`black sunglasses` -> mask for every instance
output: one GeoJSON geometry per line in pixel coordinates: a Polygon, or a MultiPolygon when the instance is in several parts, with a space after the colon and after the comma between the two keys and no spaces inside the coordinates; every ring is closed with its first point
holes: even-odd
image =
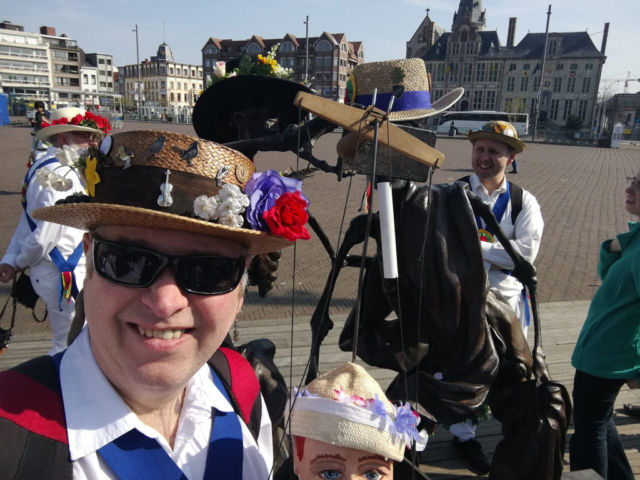
{"type": "Polygon", "coordinates": [[[170,256],[147,249],[122,243],[93,238],[93,263],[98,274],[104,279],[116,284],[136,288],[146,288],[153,284],[161,271],[166,267],[171,265],[178,284],[182,290],[190,294],[207,295],[219,295],[233,291],[241,281],[244,271],[245,259],[207,255],[170,256]]]}

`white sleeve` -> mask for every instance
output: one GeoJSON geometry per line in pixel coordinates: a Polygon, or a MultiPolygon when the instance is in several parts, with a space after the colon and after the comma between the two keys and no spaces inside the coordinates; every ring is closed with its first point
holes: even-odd
{"type": "MultiPolygon", "coordinates": [[[[523,191],[523,207],[515,222],[514,229],[514,237],[510,242],[513,247],[517,251],[527,260],[532,263],[535,259],[539,250],[544,224],[539,204],[533,195],[526,191],[523,191]]],[[[493,243],[481,242],[482,251],[484,260],[502,269],[513,269],[515,266],[511,258],[506,252],[500,242],[497,241],[493,243]]]]}
{"type": "Polygon", "coordinates": [[[264,459],[269,472],[272,470],[274,458],[272,430],[272,425],[267,407],[261,393],[262,410],[259,436],[257,440],[258,447],[262,456],[264,459]]]}
{"type": "MultiPolygon", "coordinates": [[[[45,258],[59,242],[63,235],[65,227],[61,225],[49,222],[44,222],[33,219],[37,227],[25,238],[20,252],[15,259],[16,266],[20,268],[26,268],[35,265],[45,258]]],[[[54,205],[56,201],[67,196],[67,192],[61,193],[49,188],[42,188],[34,181],[29,185],[29,189],[38,189],[35,193],[31,192],[27,192],[29,202],[27,211],[31,212],[39,208],[54,205]]]]}
{"type": "Polygon", "coordinates": [[[26,218],[26,214],[22,212],[19,223],[10,241],[5,254],[0,263],[8,264],[15,268],[16,268],[16,258],[20,253],[26,237],[30,235],[31,231],[26,218]]]}

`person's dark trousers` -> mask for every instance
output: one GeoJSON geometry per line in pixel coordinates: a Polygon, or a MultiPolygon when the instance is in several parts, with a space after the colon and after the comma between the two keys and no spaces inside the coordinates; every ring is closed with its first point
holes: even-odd
{"type": "Polygon", "coordinates": [[[612,417],[615,400],[621,387],[625,384],[625,380],[613,379],[606,379],[590,375],[584,372],[577,370],[575,375],[573,393],[573,420],[575,433],[571,436],[570,445],[570,471],[577,471],[591,468],[605,479],[614,480],[635,479],[625,453],[612,417]]]}
{"type": "Polygon", "coordinates": [[[518,173],[518,167],[517,156],[513,161],[511,165],[512,165],[512,169],[510,173],[518,173]]]}

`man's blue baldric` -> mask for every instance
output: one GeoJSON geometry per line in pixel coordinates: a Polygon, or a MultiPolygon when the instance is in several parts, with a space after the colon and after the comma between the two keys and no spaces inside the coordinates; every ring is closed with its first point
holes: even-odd
{"type": "MultiPolygon", "coordinates": [[[[497,199],[492,211],[499,225],[506,211],[506,209],[511,200],[511,193],[510,182],[506,181],[506,191],[500,194],[497,199]]],[[[530,314],[528,301],[525,287],[523,287],[522,294],[525,306],[525,312],[526,326],[529,326],[530,320],[530,314]]],[[[478,228],[482,230],[484,223],[480,217],[476,215],[475,217],[478,228]]],[[[494,232],[486,225],[483,227],[493,236],[495,236],[494,232]]],[[[507,275],[511,275],[512,271],[504,269],[500,270],[507,275]]]]}
{"type": "MultiPolygon", "coordinates": [[[[98,452],[120,480],[188,480],[185,475],[155,439],[147,437],[136,429],[134,429],[99,449],[98,452]]],[[[242,429],[238,415],[234,411],[222,412],[214,409],[209,447],[207,454],[204,480],[222,479],[229,480],[241,480],[243,473],[243,442],[242,429]]],[[[231,405],[227,391],[214,370],[210,367],[215,386],[231,405]]],[[[52,358],[58,372],[64,352],[60,352],[52,358]]]]}
{"type": "MultiPolygon", "coordinates": [[[[83,254],[82,241],[74,250],[67,260],[55,246],[49,253],[49,256],[60,272],[59,295],[59,306],[62,310],[62,302],[65,296],[65,289],[64,274],[69,273],[71,278],[70,291],[70,296],[75,299],[78,294],[78,289],[74,271],[83,254]]],[[[27,203],[26,192],[37,171],[43,167],[58,161],[54,158],[46,160],[34,167],[31,167],[24,178],[22,204],[27,221],[32,232],[36,230],[37,225],[27,212],[27,203]]]]}

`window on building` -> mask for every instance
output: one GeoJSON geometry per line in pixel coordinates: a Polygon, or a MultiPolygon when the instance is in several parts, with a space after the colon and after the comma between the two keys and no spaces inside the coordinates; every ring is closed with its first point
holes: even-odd
{"type": "Polygon", "coordinates": [[[174,86],[174,82],[170,82],[170,88],[172,88],[173,90],[174,86]]]}
{"type": "Polygon", "coordinates": [[[323,87],[322,92],[323,96],[330,96],[331,94],[331,87],[323,87]]]}
{"type": "MultiPolygon", "coordinates": [[[[338,74],[339,73],[335,72],[333,74],[333,80],[334,82],[338,81],[338,74]]],[[[342,73],[340,76],[340,80],[342,80],[342,75],[343,77],[342,73]]]]}
{"type": "Polygon", "coordinates": [[[461,34],[460,41],[462,42],[466,42],[468,39],[468,32],[466,31],[462,31],[461,34]]]}
{"type": "Polygon", "coordinates": [[[196,85],[194,82],[192,85],[192,89],[195,90],[196,89],[196,85]]]}
{"type": "Polygon", "coordinates": [[[465,54],[468,55],[472,55],[474,52],[474,43],[467,43],[465,49],[465,54]]]}
{"type": "Polygon", "coordinates": [[[201,78],[203,77],[203,72],[201,71],[198,72],[198,77],[201,78]]]}
{"type": "Polygon", "coordinates": [[[540,84],[540,77],[535,77],[533,80],[533,91],[536,92],[538,91],[540,84]]]}
{"type": "Polygon", "coordinates": [[[530,64],[524,64],[523,67],[523,71],[529,71],[530,69],[530,64]]]}
{"type": "Polygon", "coordinates": [[[176,86],[179,91],[181,88],[181,83],[179,82],[177,82],[176,86]]]}
{"type": "Polygon", "coordinates": [[[91,81],[92,85],[96,85],[96,77],[95,75],[91,75],[91,81]]]}
{"type": "Polygon", "coordinates": [[[572,93],[575,92],[576,78],[574,77],[572,78],[568,78],[567,83],[567,91],[568,93],[572,93]]]}
{"type": "Polygon", "coordinates": [[[495,110],[496,91],[487,91],[486,94],[486,104],[485,109],[488,110],[495,110]]]}
{"type": "Polygon", "coordinates": [[[463,82],[471,82],[472,80],[473,68],[473,64],[471,63],[466,63],[464,64],[463,73],[463,82]]]}
{"type": "Polygon", "coordinates": [[[188,89],[186,81],[183,85],[183,89],[186,90],[188,89]]]}
{"type": "Polygon", "coordinates": [[[98,58],[98,63],[101,64],[105,64],[105,59],[101,58],[99,60],[98,58]]]}
{"type": "Polygon", "coordinates": [[[557,120],[558,114],[559,104],[559,100],[554,98],[551,102],[550,113],[550,118],[553,120],[557,120]]]}
{"type": "Polygon", "coordinates": [[[556,53],[557,45],[557,41],[553,40],[551,41],[550,41],[548,45],[548,49],[547,54],[550,55],[555,55],[556,53]]]}
{"type": "Polygon", "coordinates": [[[99,86],[102,88],[106,88],[106,82],[100,82],[99,86]]]}
{"type": "Polygon", "coordinates": [[[194,77],[195,77],[195,70],[191,70],[191,76],[194,77]]]}
{"type": "Polygon", "coordinates": [[[565,100],[563,113],[562,120],[566,120],[569,115],[571,114],[572,110],[573,100],[565,100]]]}
{"type": "Polygon", "coordinates": [[[170,67],[169,70],[169,74],[172,75],[174,74],[174,70],[173,67],[170,67]]]}
{"type": "Polygon", "coordinates": [[[509,92],[510,92],[514,91],[515,85],[515,77],[511,76],[507,78],[507,86],[506,90],[509,92]]]}
{"type": "Polygon", "coordinates": [[[528,90],[529,78],[528,76],[523,76],[521,79],[520,91],[526,92],[528,90]]]}
{"type": "Polygon", "coordinates": [[[490,82],[497,82],[498,78],[499,64],[495,63],[491,63],[489,66],[488,78],[486,79],[490,82]]]}
{"type": "Polygon", "coordinates": [[[587,77],[583,78],[581,93],[590,93],[591,79],[590,77],[587,77]]]}
{"type": "Polygon", "coordinates": [[[560,63],[558,63],[556,67],[557,72],[558,71],[560,71],[564,70],[564,64],[560,63]]]}
{"type": "Polygon", "coordinates": [[[205,54],[209,54],[209,55],[218,53],[218,50],[216,46],[212,45],[208,45],[205,49],[204,52],[205,54]]]}
{"type": "Polygon", "coordinates": [[[443,96],[443,90],[439,89],[438,89],[433,92],[434,94],[434,96],[433,101],[437,101],[439,99],[443,96]]]}
{"type": "Polygon", "coordinates": [[[483,91],[475,91],[474,94],[473,109],[476,110],[480,110],[482,109],[482,105],[483,91]]]}
{"type": "Polygon", "coordinates": [[[459,43],[452,43],[451,46],[451,55],[459,55],[459,43]]]}
{"type": "Polygon", "coordinates": [[[316,67],[322,67],[324,65],[324,61],[323,57],[316,57],[316,61],[315,63],[316,67]]]}
{"type": "Polygon", "coordinates": [[[445,75],[445,67],[444,63],[438,63],[436,67],[436,75],[435,80],[436,82],[440,82],[444,81],[445,75]]]}
{"type": "Polygon", "coordinates": [[[585,65],[585,70],[589,71],[593,70],[594,65],[590,63],[589,63],[585,65]]]}
{"type": "Polygon", "coordinates": [[[177,93],[177,99],[179,103],[181,100],[181,93],[177,93]]]}
{"type": "Polygon", "coordinates": [[[84,74],[83,77],[83,83],[86,85],[88,85],[89,81],[88,79],[88,75],[86,74],[84,74]]]}
{"type": "Polygon", "coordinates": [[[107,59],[106,62],[107,65],[112,65],[112,63],[111,59],[107,59]]]}
{"type": "Polygon", "coordinates": [[[326,40],[321,40],[316,46],[316,51],[332,51],[333,49],[330,43],[326,40]]]}
{"type": "Polygon", "coordinates": [[[210,68],[211,66],[211,60],[207,59],[205,61],[205,66],[206,68],[210,68]]]}
{"type": "Polygon", "coordinates": [[[247,53],[251,55],[259,54],[262,52],[262,48],[256,43],[252,43],[247,46],[247,53]]]}
{"type": "Polygon", "coordinates": [[[579,100],[578,107],[578,111],[577,113],[584,122],[586,119],[588,103],[588,100],[579,100]]]}
{"type": "Polygon", "coordinates": [[[174,100],[174,93],[172,93],[174,92],[170,93],[170,101],[173,102],[174,100]]]}
{"type": "Polygon", "coordinates": [[[574,63],[570,65],[570,70],[573,71],[579,70],[578,69],[578,64],[574,63]]]}
{"type": "Polygon", "coordinates": [[[164,66],[161,66],[160,69],[160,74],[165,74],[165,70],[166,71],[164,66]]]}
{"type": "Polygon", "coordinates": [[[348,53],[348,47],[346,43],[342,43],[341,46],[341,51],[343,52],[348,53]]]}
{"type": "Polygon", "coordinates": [[[105,76],[106,74],[107,73],[103,70],[99,70],[98,72],[100,76],[105,76]]]}
{"type": "Polygon", "coordinates": [[[295,47],[292,42],[287,41],[285,42],[283,42],[279,49],[279,52],[293,52],[295,51],[295,47]]]}
{"type": "Polygon", "coordinates": [[[484,82],[485,80],[486,67],[486,63],[479,63],[477,64],[476,73],[476,82],[484,82]]]}
{"type": "Polygon", "coordinates": [[[557,92],[561,92],[562,86],[562,78],[554,78],[553,91],[554,92],[559,93],[557,92]]]}
{"type": "Polygon", "coordinates": [[[449,70],[449,81],[452,82],[457,82],[459,78],[459,64],[457,63],[453,63],[449,70]]]}
{"type": "Polygon", "coordinates": [[[185,67],[185,69],[183,69],[183,76],[188,76],[188,71],[185,67]]]}
{"type": "Polygon", "coordinates": [[[332,58],[330,57],[324,57],[324,66],[327,67],[331,67],[332,63],[332,58]]]}
{"type": "Polygon", "coordinates": [[[162,89],[166,88],[166,81],[161,81],[160,84],[162,89]]]}

